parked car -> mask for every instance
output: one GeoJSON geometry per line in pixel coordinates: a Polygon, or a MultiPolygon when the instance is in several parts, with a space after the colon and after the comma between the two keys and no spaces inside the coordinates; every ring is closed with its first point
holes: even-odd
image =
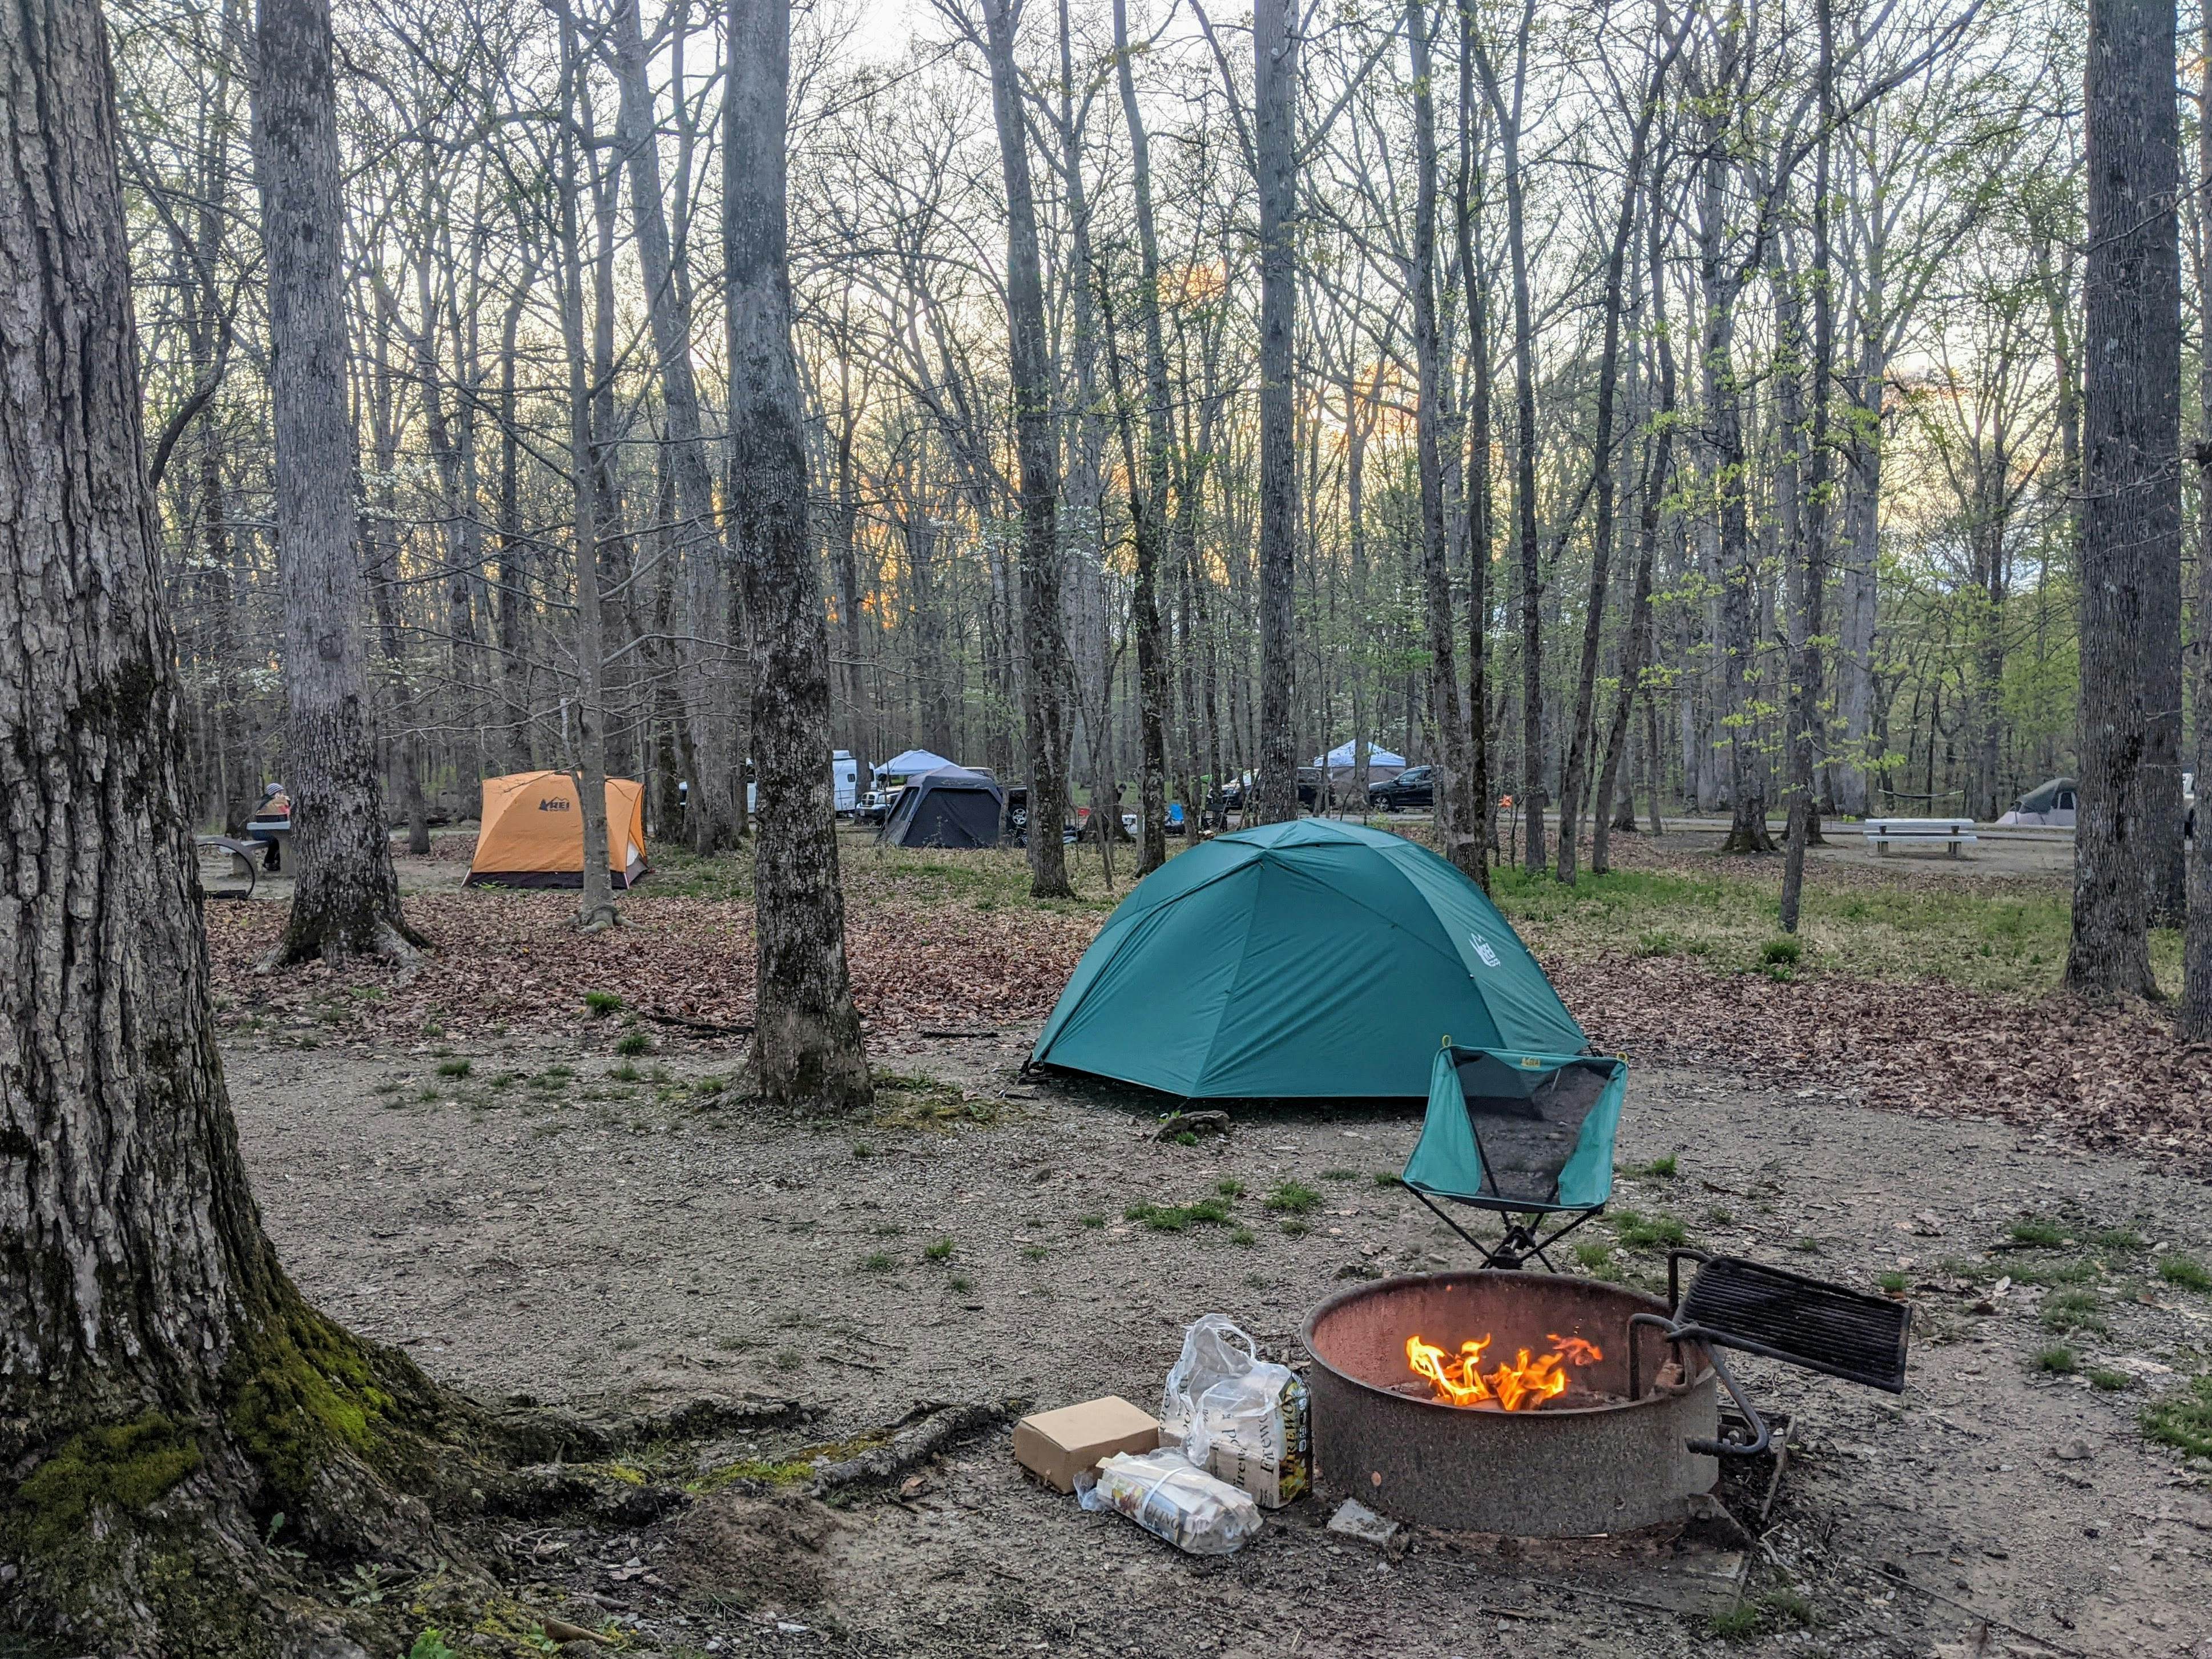
{"type": "Polygon", "coordinates": [[[899,791],[895,789],[889,792],[872,789],[865,793],[853,811],[852,816],[854,823],[860,825],[880,825],[884,822],[899,791]]]}
{"type": "Polygon", "coordinates": [[[1369,805],[1387,813],[1403,809],[1432,807],[1434,803],[1433,768],[1428,764],[1410,768],[1393,778],[1369,785],[1368,794],[1369,805]]]}
{"type": "MultiPolygon", "coordinates": [[[[1026,847],[1029,822],[1029,799],[1026,785],[1013,785],[1006,787],[1006,809],[1011,834],[1009,838],[1012,845],[1026,847]]],[[[1063,844],[1073,844],[1079,838],[1078,827],[1073,823],[1064,823],[1062,832],[1063,844]]]]}
{"type": "MultiPolygon", "coordinates": [[[[1232,780],[1216,793],[1211,806],[1218,812],[1244,811],[1246,791],[1256,788],[1256,775],[1249,772],[1240,778],[1232,780]]],[[[1316,811],[1320,797],[1321,775],[1319,768],[1302,767],[1297,769],[1297,800],[1300,807],[1310,812],[1316,811]]]]}

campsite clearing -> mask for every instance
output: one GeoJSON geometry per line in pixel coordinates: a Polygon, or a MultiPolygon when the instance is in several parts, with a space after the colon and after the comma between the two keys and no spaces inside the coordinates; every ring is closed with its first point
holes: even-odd
{"type": "MultiPolygon", "coordinates": [[[[1400,1165],[1418,1129],[1418,1107],[1239,1113],[1230,1139],[1165,1145],[1113,1090],[1012,1082],[1033,1024],[986,1038],[900,1039],[878,1063],[942,1081],[991,1121],[945,1131],[763,1123],[715,1091],[726,1061],[707,1053],[620,1060],[610,1024],[574,1042],[475,1042],[467,1078],[441,1076],[434,1049],[296,1048],[239,1036],[226,1061],[269,1227],[307,1292],[352,1326],[489,1397],[755,1392],[810,1401],[823,1417],[742,1451],[764,1468],[895,1419],[921,1398],[1062,1402],[1111,1391],[1150,1406],[1188,1317],[1219,1308],[1284,1352],[1312,1306],[1349,1278],[1468,1263],[1467,1251],[1407,1195],[1370,1179],[1400,1165]],[[1122,1218],[1128,1207],[1205,1198],[1227,1207],[1228,1223],[1162,1232],[1122,1218]],[[1262,1195],[1293,1182],[1320,1194],[1304,1214],[1268,1210],[1262,1195]],[[361,1102],[346,1113],[301,1112],[301,1097],[361,1102]]],[[[2006,1127],[1865,1110],[1823,1091],[1747,1089],[1705,1070],[1639,1066],[1624,1124],[1613,1210],[1595,1242],[1601,1271],[1650,1282],[1671,1231],[1860,1285],[1900,1282],[1917,1309],[1911,1388],[1900,1401],[1749,1361],[1755,1388],[1810,1437],[1752,1587],[1773,1652],[1804,1606],[1816,1622],[1789,1650],[1901,1659],[1976,1639],[1967,1606],[2078,1652],[2184,1656],[2207,1636],[2212,1519],[2204,1477],[2139,1431],[2142,1409],[2212,1363],[2212,1297],[2160,1276],[2160,1260],[2212,1261],[2202,1184],[2039,1145],[2006,1127]],[[2062,1339],[2077,1357],[2071,1374],[2037,1368],[2062,1339]]],[[[718,1533],[671,1523],[533,1535],[538,1577],[587,1613],[640,1618],[644,1645],[670,1655],[890,1651],[946,1656],[1031,1650],[1182,1655],[1365,1652],[1382,1629],[1393,1656],[1557,1652],[1651,1659],[1710,1649],[1705,1622],[1547,1588],[1553,1569],[1425,1538],[1395,1565],[1322,1532],[1327,1509],[1307,1502],[1227,1563],[1187,1561],[1127,1526],[1024,1484],[999,1431],[953,1451],[902,1502],[866,1500],[823,1522],[820,1552],[786,1540],[769,1556],[741,1505],[718,1533]],[[652,1585],[631,1563],[669,1583],[720,1577],[730,1595],[719,1608],[652,1585]]]]}
{"type": "MultiPolygon", "coordinates": [[[[1157,1139],[1158,1097],[1059,1073],[1016,1075],[1060,988],[1111,909],[1091,848],[1070,849],[1082,898],[1032,903],[1018,854],[844,848],[854,982],[886,1087],[869,1122],[771,1122],[727,1092],[750,1006],[750,875],[745,861],[663,855],[614,933],[579,939],[560,895],[460,892],[468,838],[448,835],[405,871],[409,913],[441,945],[410,978],[374,966],[258,980],[247,970],[283,914],[264,902],[207,908],[230,1075],[268,1223],[312,1296],[347,1322],[477,1393],[575,1401],[752,1392],[803,1401],[814,1419],[684,1453],[684,1478],[735,1462],[763,1481],[798,1479],[925,1401],[1058,1404],[1113,1391],[1149,1406],[1188,1319],[1219,1309],[1285,1354],[1314,1305],[1352,1280],[1471,1263],[1467,1248],[1392,1182],[1419,1132],[1419,1106],[1233,1108],[1233,1135],[1157,1139]],[[301,1112],[301,1098],[357,1102],[343,1113],[301,1112]]],[[[2185,1438],[2191,1412],[2145,1414],[2212,1368],[2210,1056],[2180,1048],[2151,1013],[2033,995],[2041,935],[2064,895],[2050,882],[1816,866],[1799,954],[1770,953],[1772,866],[1616,842],[1626,870],[1568,891],[1507,872],[1499,897],[1592,1040],[1634,1060],[1610,1211],[1571,1242],[1573,1270],[1657,1282],[1668,1243],[1705,1243],[1915,1304],[1911,1383],[1901,1401],[1752,1362],[1750,1385],[1808,1436],[1741,1620],[1772,1650],[1903,1659],[1978,1640],[1974,1614],[2003,1621],[1985,1650],[2184,1656],[2212,1632],[2190,1590],[2212,1564],[2208,1474],[2143,1432],[2155,1420],[2185,1438]],[[1653,927],[1679,928],[1682,948],[1645,949],[1653,927]]],[[[671,1656],[876,1650],[951,1656],[1058,1646],[1127,1655],[1364,1651],[1387,1628],[1394,1655],[1560,1652],[1650,1659],[1709,1649],[1704,1616],[1650,1612],[1569,1589],[1556,1561],[1431,1536],[1395,1563],[1322,1532],[1327,1510],[1304,1504],[1231,1561],[1198,1564],[1023,1484],[996,1430],[954,1449],[902,1495],[830,1513],[736,1486],[675,1520],[533,1530],[537,1601],[642,1620],[640,1646],[671,1656]]]]}

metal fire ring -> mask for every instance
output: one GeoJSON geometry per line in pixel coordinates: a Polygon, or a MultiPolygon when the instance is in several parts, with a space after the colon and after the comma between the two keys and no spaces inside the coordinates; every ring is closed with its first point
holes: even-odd
{"type": "Polygon", "coordinates": [[[1668,1313],[1662,1301],[1607,1283],[1542,1273],[1491,1270],[1395,1278],[1354,1287],[1321,1304],[1302,1334],[1315,1363],[1309,1376],[1316,1473],[1330,1489],[1406,1521],[1449,1528],[1545,1537],[1586,1536],[1632,1530],[1690,1517],[1717,1483],[1717,1460],[1691,1443],[1711,1443],[1719,1433],[1717,1382],[1707,1352],[1693,1343],[1681,1348],[1696,1375],[1670,1389],[1651,1384],[1676,1349],[1657,1329],[1629,1323],[1632,1316],[1668,1313]],[[1600,1345],[1606,1357],[1577,1378],[1603,1402],[1511,1413],[1455,1407],[1394,1389],[1407,1377],[1403,1343],[1413,1333],[1447,1346],[1488,1330],[1503,1346],[1548,1334],[1578,1335],[1600,1345]],[[1628,1399],[1631,1342],[1646,1392],[1628,1399]]]}

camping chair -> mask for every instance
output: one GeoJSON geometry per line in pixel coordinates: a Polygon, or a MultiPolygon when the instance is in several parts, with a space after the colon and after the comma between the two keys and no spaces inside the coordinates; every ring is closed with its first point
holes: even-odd
{"type": "Polygon", "coordinates": [[[1628,1073],[1625,1060],[1607,1056],[1534,1054],[1454,1047],[1447,1036],[1435,1060],[1424,1128],[1401,1176],[1402,1183],[1483,1256],[1485,1267],[1517,1269],[1531,1260],[1556,1273],[1547,1250],[1602,1211],[1612,1185],[1614,1139],[1628,1073]],[[1488,1212],[1503,1218],[1504,1237],[1492,1245],[1474,1236],[1443,1206],[1447,1203],[1488,1212]]]}

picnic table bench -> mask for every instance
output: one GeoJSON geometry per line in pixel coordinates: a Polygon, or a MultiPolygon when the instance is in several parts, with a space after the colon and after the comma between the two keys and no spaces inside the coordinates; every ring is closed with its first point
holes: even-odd
{"type": "Polygon", "coordinates": [[[1883,817],[1865,819],[1863,828],[1864,836],[1879,855],[1886,854],[1891,842],[1917,844],[1943,843],[1951,856],[1957,857],[1960,846],[1976,843],[1975,820],[1969,818],[1917,818],[1883,817]]]}

